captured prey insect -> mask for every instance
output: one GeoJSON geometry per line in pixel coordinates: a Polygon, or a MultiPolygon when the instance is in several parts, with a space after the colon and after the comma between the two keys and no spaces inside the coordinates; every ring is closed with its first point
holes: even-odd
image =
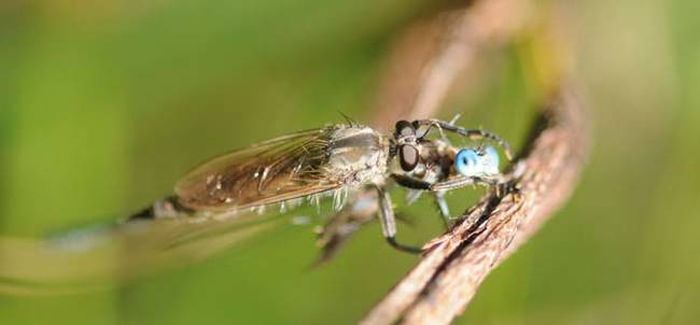
{"type": "Polygon", "coordinates": [[[449,212],[443,196],[446,191],[474,184],[492,186],[502,182],[503,178],[499,171],[499,154],[492,146],[458,147],[452,145],[444,133],[449,132],[469,140],[486,140],[494,142],[502,148],[509,160],[512,156],[509,144],[496,134],[478,129],[468,129],[438,119],[422,119],[410,122],[403,120],[397,122],[393,134],[384,135],[369,127],[352,122],[295,133],[252,145],[205,162],[182,178],[175,187],[175,195],[157,202],[149,209],[132,217],[132,219],[154,218],[159,219],[184,217],[197,219],[206,218],[224,218],[246,211],[262,211],[267,207],[278,205],[283,209],[297,205],[305,200],[315,203],[323,196],[333,196],[334,208],[339,211],[350,196],[359,191],[370,189],[376,192],[379,214],[383,235],[391,245],[403,251],[416,252],[421,250],[397,242],[395,217],[387,186],[393,183],[420,193],[429,192],[435,196],[443,218],[449,219],[449,212]]]}

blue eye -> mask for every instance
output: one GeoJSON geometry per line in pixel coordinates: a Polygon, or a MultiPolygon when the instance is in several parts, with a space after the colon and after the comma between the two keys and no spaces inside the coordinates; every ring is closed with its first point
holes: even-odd
{"type": "Polygon", "coordinates": [[[471,177],[476,176],[493,175],[499,173],[498,167],[499,163],[499,159],[498,152],[493,147],[489,146],[482,151],[478,152],[474,149],[461,149],[455,157],[455,168],[458,173],[464,176],[471,177]]]}
{"type": "Polygon", "coordinates": [[[497,151],[494,147],[490,146],[487,146],[484,151],[485,152],[485,156],[488,161],[489,168],[493,168],[498,169],[499,161],[499,155],[497,151]]]}
{"type": "Polygon", "coordinates": [[[457,172],[465,176],[473,176],[474,172],[479,169],[478,165],[479,155],[475,150],[471,149],[461,149],[457,154],[455,158],[455,168],[457,172]]]}

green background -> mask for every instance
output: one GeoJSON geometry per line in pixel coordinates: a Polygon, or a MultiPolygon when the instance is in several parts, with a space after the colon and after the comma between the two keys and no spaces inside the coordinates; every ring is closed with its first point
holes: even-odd
{"type": "MultiPolygon", "coordinates": [[[[433,5],[415,0],[347,1],[114,1],[38,1],[4,0],[0,4],[0,228],[6,236],[40,236],[49,231],[125,215],[170,192],[178,177],[204,158],[269,137],[341,121],[340,111],[361,121],[369,119],[380,72],[392,39],[411,20],[434,11],[433,5]]],[[[594,134],[592,154],[578,190],[564,209],[532,240],[488,278],[460,323],[499,324],[646,324],[691,323],[700,319],[700,243],[699,239],[700,131],[700,28],[696,1],[587,1],[569,6],[578,69],[587,97],[594,134]]],[[[417,261],[415,257],[393,251],[383,242],[376,222],[362,230],[331,264],[309,270],[317,252],[311,227],[284,226],[224,251],[203,262],[143,276],[110,289],[72,295],[46,296],[0,296],[1,324],[91,324],[354,323],[417,261]]],[[[464,107],[454,104],[450,111],[466,110],[461,124],[486,126],[518,144],[529,121],[525,111],[530,97],[519,57],[523,44],[512,44],[500,52],[489,67],[492,76],[476,100],[464,107]]],[[[408,242],[430,238],[442,230],[430,204],[422,201],[414,210],[416,227],[399,226],[408,242]]]]}

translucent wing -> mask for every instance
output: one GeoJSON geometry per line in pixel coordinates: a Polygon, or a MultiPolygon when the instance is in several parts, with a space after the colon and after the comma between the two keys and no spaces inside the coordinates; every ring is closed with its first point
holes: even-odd
{"type": "Polygon", "coordinates": [[[242,209],[284,201],[335,189],[341,186],[340,182],[328,176],[324,167],[328,161],[328,150],[335,127],[324,128],[300,132],[257,144],[213,159],[194,169],[177,183],[175,191],[182,205],[195,210],[219,210],[242,209]]]}
{"type": "Polygon", "coordinates": [[[0,266],[0,295],[45,296],[83,293],[117,287],[132,279],[153,272],[197,262],[241,244],[262,232],[278,229],[285,224],[290,225],[285,219],[248,213],[224,220],[206,220],[195,223],[186,218],[138,220],[125,222],[98,224],[87,227],[69,229],[46,238],[36,237],[16,237],[0,236],[0,251],[3,257],[0,266]]]}

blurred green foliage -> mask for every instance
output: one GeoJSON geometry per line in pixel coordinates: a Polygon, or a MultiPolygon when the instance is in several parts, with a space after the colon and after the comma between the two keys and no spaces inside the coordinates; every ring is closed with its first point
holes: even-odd
{"type": "MultiPolygon", "coordinates": [[[[58,228],[125,215],[169,192],[175,180],[201,159],[268,137],[340,121],[339,110],[361,121],[368,116],[380,68],[393,35],[410,20],[435,8],[420,1],[183,1],[8,1],[0,4],[0,228],[7,235],[37,236],[58,228]]],[[[632,324],[691,323],[700,318],[700,253],[697,187],[700,182],[700,127],[700,45],[696,3],[690,0],[664,2],[627,0],[612,2],[599,1],[571,4],[576,47],[596,138],[590,163],[571,202],[540,233],[490,277],[460,322],[486,324],[628,323],[632,324]]],[[[331,264],[317,269],[308,269],[317,253],[309,227],[283,227],[199,264],[154,274],[113,289],[79,295],[39,297],[0,296],[0,321],[4,324],[49,324],[329,323],[357,321],[416,261],[415,257],[397,253],[384,244],[376,223],[361,231],[331,264]]],[[[494,77],[460,122],[488,127],[519,143],[529,120],[525,112],[531,98],[518,57],[518,45],[513,45],[493,64],[494,77]]],[[[416,219],[416,227],[401,227],[408,241],[428,238],[441,230],[437,217],[432,220],[416,219]]],[[[433,214],[429,203],[422,202],[416,216],[433,214]]]]}

